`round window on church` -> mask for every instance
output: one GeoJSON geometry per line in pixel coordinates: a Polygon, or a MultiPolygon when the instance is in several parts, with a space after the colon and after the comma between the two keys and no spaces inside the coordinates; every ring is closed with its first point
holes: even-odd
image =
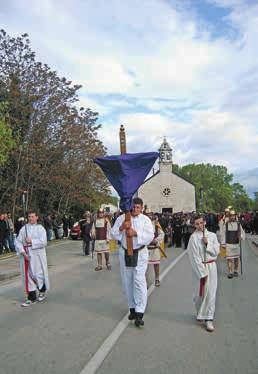
{"type": "Polygon", "coordinates": [[[167,197],[170,196],[171,192],[171,189],[167,187],[165,188],[164,188],[162,192],[163,196],[167,197]]]}

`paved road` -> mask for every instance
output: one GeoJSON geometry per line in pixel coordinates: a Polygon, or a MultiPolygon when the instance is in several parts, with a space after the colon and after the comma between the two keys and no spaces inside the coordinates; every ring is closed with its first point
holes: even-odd
{"type": "Polygon", "coordinates": [[[139,332],[132,326],[125,331],[97,373],[101,374],[108,373],[119,373],[130,374],[134,373],[165,374],[173,373],[178,374],[258,374],[258,289],[257,285],[258,275],[258,258],[246,243],[244,247],[245,256],[244,261],[245,274],[237,279],[229,280],[226,276],[226,265],[225,260],[218,263],[219,275],[219,282],[216,319],[215,325],[216,329],[214,333],[209,333],[202,327],[196,324],[193,315],[194,311],[191,304],[191,276],[188,270],[188,260],[185,256],[165,279],[160,290],[152,295],[149,300],[148,311],[146,318],[146,329],[139,332]]]}
{"type": "MultiPolygon", "coordinates": [[[[219,264],[220,277],[216,324],[216,331],[209,335],[201,326],[196,326],[193,316],[190,269],[187,257],[183,257],[168,274],[159,289],[155,289],[149,300],[147,313],[145,318],[146,326],[141,332],[129,324],[100,368],[97,373],[192,373],[239,373],[258,374],[257,351],[258,322],[257,273],[258,258],[246,245],[245,267],[249,270],[242,279],[228,280],[225,276],[225,262],[219,264]]],[[[18,279],[0,287],[0,374],[36,373],[43,374],[78,374],[87,371],[87,363],[124,316],[126,311],[124,297],[121,290],[117,254],[112,255],[113,271],[93,272],[94,264],[91,259],[81,256],[81,242],[66,241],[48,249],[52,290],[46,303],[38,304],[25,310],[20,308],[21,292],[18,279]]],[[[184,251],[172,249],[169,253],[169,259],[163,264],[163,268],[184,251]]]]}

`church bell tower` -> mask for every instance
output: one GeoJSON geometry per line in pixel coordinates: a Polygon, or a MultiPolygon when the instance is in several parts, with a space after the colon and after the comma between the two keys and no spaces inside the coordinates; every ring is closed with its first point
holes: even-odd
{"type": "Polygon", "coordinates": [[[163,142],[161,145],[159,149],[159,162],[160,172],[165,171],[173,172],[172,171],[172,149],[166,139],[166,137],[165,136],[163,142]]]}

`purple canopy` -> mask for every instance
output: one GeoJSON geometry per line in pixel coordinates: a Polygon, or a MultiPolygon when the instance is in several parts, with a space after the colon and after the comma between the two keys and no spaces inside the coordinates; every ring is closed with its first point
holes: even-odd
{"type": "Polygon", "coordinates": [[[94,162],[99,165],[110,182],[120,196],[120,209],[124,212],[129,211],[131,208],[133,196],[144,181],[159,155],[159,152],[148,152],[146,153],[140,153],[130,154],[128,153],[115,156],[99,157],[94,159],[94,162]]]}

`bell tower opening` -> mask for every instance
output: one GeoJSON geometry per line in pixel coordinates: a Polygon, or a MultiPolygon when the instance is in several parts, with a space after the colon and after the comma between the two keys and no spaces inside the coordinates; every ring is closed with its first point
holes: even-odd
{"type": "Polygon", "coordinates": [[[171,171],[172,173],[172,149],[166,139],[166,137],[165,136],[163,142],[161,145],[159,149],[159,165],[160,171],[167,170],[171,171]]]}

